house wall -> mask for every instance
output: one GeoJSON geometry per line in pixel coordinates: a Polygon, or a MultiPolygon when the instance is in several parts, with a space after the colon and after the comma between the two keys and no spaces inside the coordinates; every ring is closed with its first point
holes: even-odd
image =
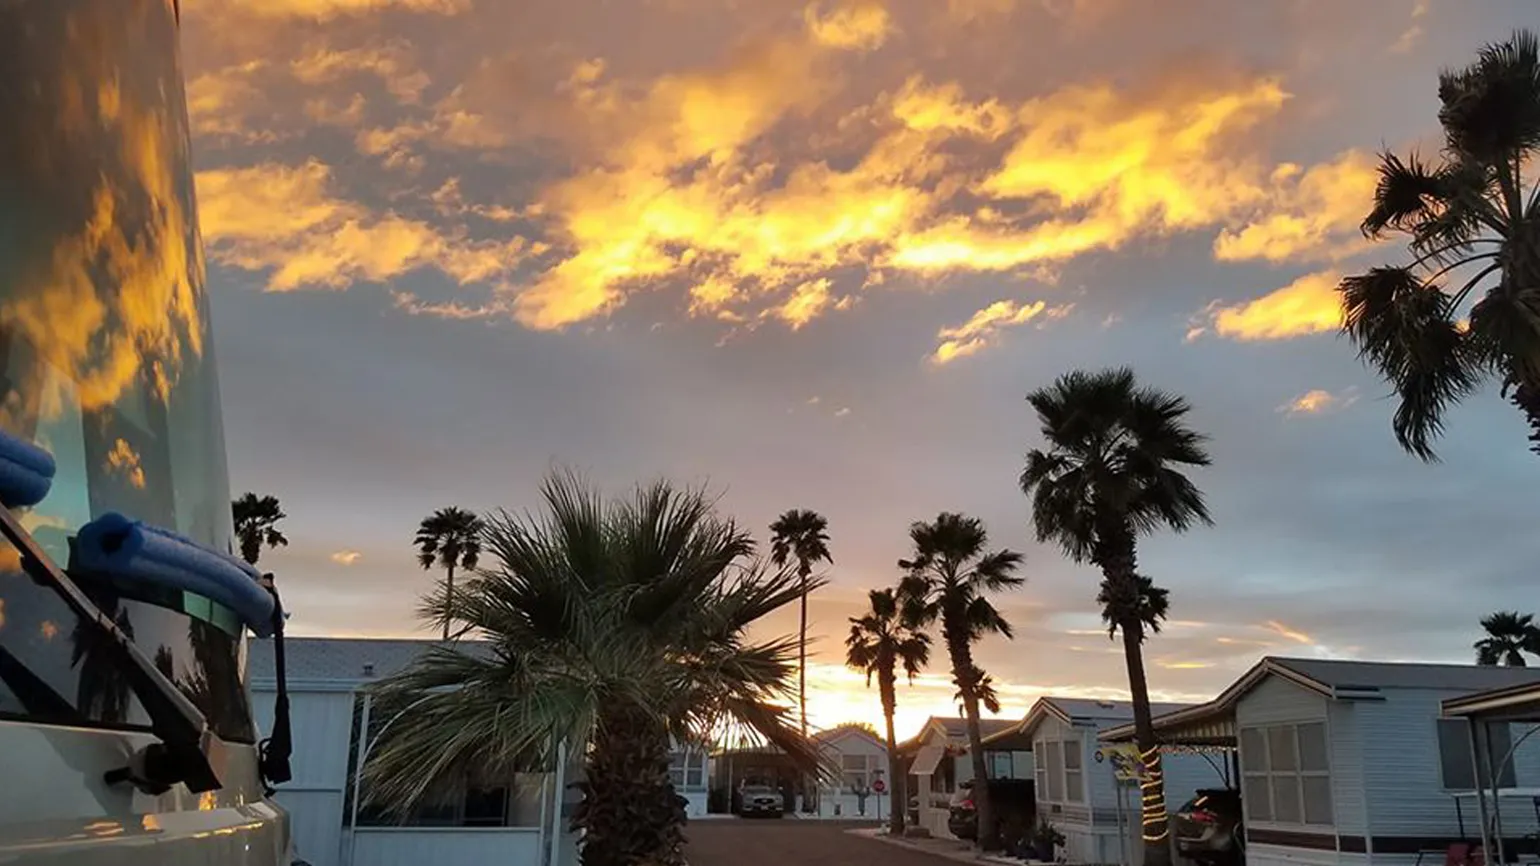
{"type": "MultiPolygon", "coordinates": [[[[1351,765],[1356,762],[1351,752],[1333,748],[1332,731],[1328,716],[1328,701],[1324,696],[1277,677],[1267,677],[1239,700],[1236,707],[1236,730],[1273,724],[1318,722],[1327,723],[1328,760],[1334,808],[1352,796],[1351,789],[1338,787],[1350,779],[1351,765]]],[[[1312,826],[1284,825],[1254,820],[1243,793],[1243,806],[1246,810],[1247,856],[1248,866],[1289,866],[1293,864],[1334,864],[1352,861],[1353,857],[1337,851],[1334,842],[1331,849],[1271,843],[1251,838],[1254,833],[1287,833],[1308,834],[1314,837],[1329,837],[1335,832],[1333,827],[1322,825],[1312,826]]],[[[1246,757],[1243,753],[1240,760],[1243,777],[1247,768],[1246,757]]],[[[1363,855],[1357,855],[1356,862],[1363,862],[1363,855]]]]}
{"type": "MultiPolygon", "coordinates": [[[[347,785],[348,752],[351,734],[353,694],[349,691],[291,692],[289,697],[294,746],[291,762],[293,780],[279,787],[274,799],[290,813],[296,852],[313,866],[341,866],[344,797],[347,785]]],[[[253,690],[255,721],[263,735],[272,730],[274,694],[267,690],[253,690]]]]}
{"type": "MultiPolygon", "coordinates": [[[[1363,791],[1366,798],[1374,863],[1414,863],[1416,854],[1396,851],[1413,846],[1415,839],[1458,838],[1460,821],[1452,795],[1444,789],[1437,731],[1441,701],[1461,693],[1444,690],[1420,689],[1387,689],[1385,701],[1356,703],[1350,706],[1362,731],[1363,791]]],[[[1504,837],[1511,838],[1540,832],[1533,804],[1528,798],[1502,800],[1501,815],[1504,837]]],[[[1540,787],[1540,733],[1520,743],[1513,755],[1516,787],[1540,787]]],[[[1479,839],[1479,820],[1473,799],[1463,800],[1465,835],[1479,839]]],[[[1511,740],[1517,742],[1531,725],[1510,726],[1511,740]]]]}
{"type": "MultiPolygon", "coordinates": [[[[818,798],[816,815],[821,818],[840,818],[844,820],[867,820],[876,821],[890,815],[892,807],[890,793],[880,794],[871,793],[863,799],[850,790],[850,786],[842,781],[822,786],[818,798]]],[[[872,769],[881,770],[881,776],[890,789],[892,784],[888,777],[888,755],[884,745],[864,735],[850,733],[833,738],[825,746],[832,761],[843,769],[843,757],[848,756],[863,756],[868,768],[868,786],[872,769]]]]}

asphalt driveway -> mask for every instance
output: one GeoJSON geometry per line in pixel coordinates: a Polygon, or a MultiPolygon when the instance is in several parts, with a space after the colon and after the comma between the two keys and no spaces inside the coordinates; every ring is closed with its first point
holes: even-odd
{"type": "Polygon", "coordinates": [[[889,866],[939,866],[956,863],[947,858],[844,832],[854,826],[871,826],[812,820],[719,819],[691,821],[686,830],[688,844],[686,855],[691,866],[863,866],[876,862],[889,866]]]}

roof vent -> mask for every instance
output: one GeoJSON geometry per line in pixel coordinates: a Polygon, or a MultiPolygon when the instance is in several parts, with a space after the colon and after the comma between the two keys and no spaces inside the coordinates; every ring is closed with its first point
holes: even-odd
{"type": "Polygon", "coordinates": [[[1095,702],[1097,706],[1104,709],[1113,709],[1117,705],[1112,701],[1103,699],[1099,699],[1095,702]]]}
{"type": "Polygon", "coordinates": [[[373,662],[365,662],[362,667],[363,676],[367,677],[371,677],[375,676],[375,666],[373,662]]]}

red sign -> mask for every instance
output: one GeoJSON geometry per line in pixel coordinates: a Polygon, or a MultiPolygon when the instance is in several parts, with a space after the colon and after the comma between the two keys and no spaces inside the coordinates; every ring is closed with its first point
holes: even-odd
{"type": "Polygon", "coordinates": [[[871,789],[876,793],[880,794],[885,792],[886,788],[885,780],[877,779],[872,782],[871,789]]]}

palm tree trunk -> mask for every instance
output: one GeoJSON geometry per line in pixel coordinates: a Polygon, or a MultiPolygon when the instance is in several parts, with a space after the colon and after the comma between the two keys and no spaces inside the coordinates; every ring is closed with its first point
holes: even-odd
{"type": "Polygon", "coordinates": [[[446,591],[446,612],[443,624],[442,640],[447,642],[449,638],[449,628],[451,617],[452,619],[454,565],[451,563],[447,568],[446,591]]]}
{"type": "Polygon", "coordinates": [[[977,818],[977,841],[981,849],[988,851],[999,847],[997,822],[988,785],[987,763],[983,746],[979,716],[979,701],[971,689],[964,697],[970,753],[974,778],[973,797],[977,818]]]}
{"type": "MultiPolygon", "coordinates": [[[[801,733],[805,740],[808,736],[807,705],[806,700],[806,666],[808,578],[810,574],[810,565],[804,561],[799,567],[800,588],[801,594],[799,608],[799,664],[798,668],[800,725],[801,733]]],[[[802,809],[806,811],[807,792],[813,785],[805,776],[802,783],[802,809]]]]}
{"type": "Polygon", "coordinates": [[[1141,784],[1143,811],[1142,833],[1145,843],[1144,866],[1169,866],[1171,859],[1168,819],[1165,797],[1162,762],[1154,732],[1148,689],[1142,658],[1143,628],[1138,620],[1120,624],[1131,693],[1135,725],[1135,739],[1147,770],[1147,780],[1141,784]]]}
{"type": "Polygon", "coordinates": [[[581,866],[684,866],[684,828],[687,818],[683,799],[677,795],[669,777],[669,742],[667,734],[650,715],[635,707],[617,707],[605,712],[597,724],[590,749],[585,758],[585,780],[578,785],[584,796],[573,818],[573,829],[583,831],[580,858],[581,866]]]}
{"type": "Polygon", "coordinates": [[[888,764],[890,810],[889,823],[889,836],[898,837],[903,836],[907,796],[904,790],[905,781],[900,774],[901,763],[897,750],[894,716],[896,708],[896,697],[894,663],[893,659],[886,659],[878,674],[879,689],[886,725],[886,741],[888,764]]]}

